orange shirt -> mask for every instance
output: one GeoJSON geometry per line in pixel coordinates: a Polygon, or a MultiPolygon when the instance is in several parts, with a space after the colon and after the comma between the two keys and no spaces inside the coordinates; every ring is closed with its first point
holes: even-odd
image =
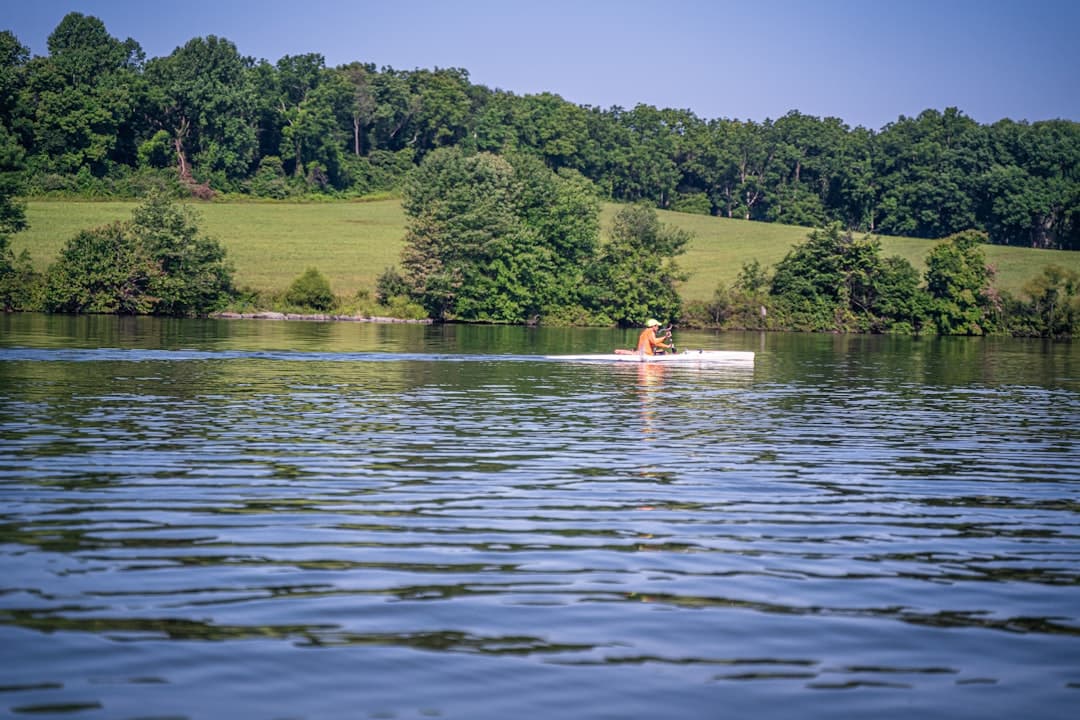
{"type": "Polygon", "coordinates": [[[647,327],[639,336],[637,348],[637,352],[647,355],[654,355],[657,348],[666,349],[671,347],[656,338],[656,327],[647,327]]]}

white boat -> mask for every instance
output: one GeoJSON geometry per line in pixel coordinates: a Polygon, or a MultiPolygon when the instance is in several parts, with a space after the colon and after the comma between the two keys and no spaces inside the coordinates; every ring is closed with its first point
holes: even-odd
{"type": "Polygon", "coordinates": [[[663,363],[686,364],[711,363],[740,364],[753,364],[755,355],[752,351],[687,350],[672,354],[647,355],[635,352],[583,354],[579,355],[557,355],[545,356],[550,360],[640,363],[663,363]]]}

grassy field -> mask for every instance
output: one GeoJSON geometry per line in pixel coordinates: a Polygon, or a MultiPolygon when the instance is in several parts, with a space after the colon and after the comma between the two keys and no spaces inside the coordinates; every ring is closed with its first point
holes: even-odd
{"type": "MultiPolygon", "coordinates": [[[[328,277],[336,294],[350,296],[360,289],[373,289],[377,276],[387,267],[397,263],[402,245],[405,218],[397,199],[362,202],[287,203],[232,202],[194,204],[203,232],[221,241],[235,266],[237,284],[261,290],[283,290],[308,267],[315,267],[328,277]]],[[[731,284],[744,263],[756,259],[765,267],[774,264],[809,233],[807,228],[660,211],[660,221],[686,229],[694,235],[687,253],[679,262],[691,275],[681,290],[685,299],[709,299],[719,282],[731,284]]],[[[130,218],[136,202],[32,201],[27,206],[29,229],[12,237],[14,251],[29,249],[36,267],[43,270],[56,258],[64,243],[80,230],[130,218]]],[[[987,261],[997,267],[997,287],[1018,295],[1023,284],[1052,263],[1080,272],[1080,252],[1050,251],[984,245],[987,261]]],[[[936,241],[882,236],[883,254],[904,256],[922,271],[926,255],[936,241]]],[[[602,219],[606,229],[618,206],[605,204],[602,219]]]]}

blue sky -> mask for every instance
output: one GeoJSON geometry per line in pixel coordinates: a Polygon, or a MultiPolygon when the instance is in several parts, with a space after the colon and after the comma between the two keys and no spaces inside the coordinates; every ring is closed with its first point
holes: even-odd
{"type": "Polygon", "coordinates": [[[0,12],[0,29],[10,30],[35,54],[47,54],[46,39],[67,12],[75,11],[100,18],[114,37],[136,39],[150,57],[167,55],[193,37],[214,35],[232,40],[242,54],[275,62],[285,55],[318,51],[331,67],[356,60],[401,69],[456,67],[468,69],[471,82],[520,94],[553,92],[574,103],[606,108],[644,103],[660,107],[689,109],[702,118],[774,119],[792,110],[877,130],[901,116],[954,106],[982,124],[1004,118],[1033,121],[1056,118],[1080,121],[1080,2],[1073,0],[663,0],[527,0],[404,0],[291,0],[185,0],[165,3],[152,0],[25,0],[5,3],[0,12]]]}

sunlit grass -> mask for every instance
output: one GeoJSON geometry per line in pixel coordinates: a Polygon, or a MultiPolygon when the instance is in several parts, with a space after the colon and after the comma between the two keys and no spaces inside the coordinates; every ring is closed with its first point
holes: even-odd
{"type": "MultiPolygon", "coordinates": [[[[685,299],[708,299],[721,281],[730,286],[744,264],[756,259],[766,268],[781,260],[792,247],[806,239],[810,228],[677,213],[659,212],[660,221],[689,230],[694,235],[687,252],[679,262],[691,275],[680,291],[685,299]]],[[[986,261],[996,269],[995,287],[1020,297],[1023,285],[1031,278],[1040,275],[1046,266],[1056,264],[1080,273],[1080,251],[1041,250],[1007,246],[983,245],[986,261]]],[[[925,271],[927,254],[940,241],[905,237],[877,236],[881,243],[883,256],[897,255],[910,261],[920,273],[925,271]]]]}
{"type": "MultiPolygon", "coordinates": [[[[328,278],[336,295],[351,296],[359,289],[373,289],[377,276],[399,260],[405,218],[398,200],[383,200],[368,202],[285,203],[234,202],[193,204],[202,232],[222,242],[235,269],[237,285],[266,291],[283,290],[309,267],[315,267],[328,278]]],[[[29,248],[36,267],[43,269],[55,259],[64,243],[81,229],[130,218],[137,202],[104,202],[36,201],[28,204],[29,229],[13,237],[13,249],[29,248]]]]}
{"type": "MultiPolygon", "coordinates": [[[[281,291],[309,267],[315,267],[329,279],[336,295],[351,296],[361,289],[373,289],[377,276],[387,267],[398,263],[403,241],[405,218],[397,199],[362,202],[284,203],[245,202],[199,203],[191,205],[201,217],[200,230],[223,243],[236,269],[236,284],[264,291],[281,291]]],[[[686,299],[709,299],[720,282],[731,285],[744,263],[757,259],[765,268],[775,263],[808,235],[809,228],[660,211],[660,221],[689,230],[693,237],[687,253],[678,260],[690,276],[680,290],[686,299]]],[[[65,242],[81,230],[129,218],[137,202],[32,201],[28,205],[29,229],[12,237],[14,251],[29,249],[36,267],[43,270],[54,260],[65,242]]],[[[1023,284],[1052,263],[1080,272],[1080,252],[1033,250],[1013,247],[983,246],[988,262],[997,267],[997,287],[1018,295],[1023,284]]],[[[935,241],[882,236],[883,254],[903,256],[921,270],[935,241]]],[[[605,204],[602,219],[607,228],[618,206],[605,204]]]]}

